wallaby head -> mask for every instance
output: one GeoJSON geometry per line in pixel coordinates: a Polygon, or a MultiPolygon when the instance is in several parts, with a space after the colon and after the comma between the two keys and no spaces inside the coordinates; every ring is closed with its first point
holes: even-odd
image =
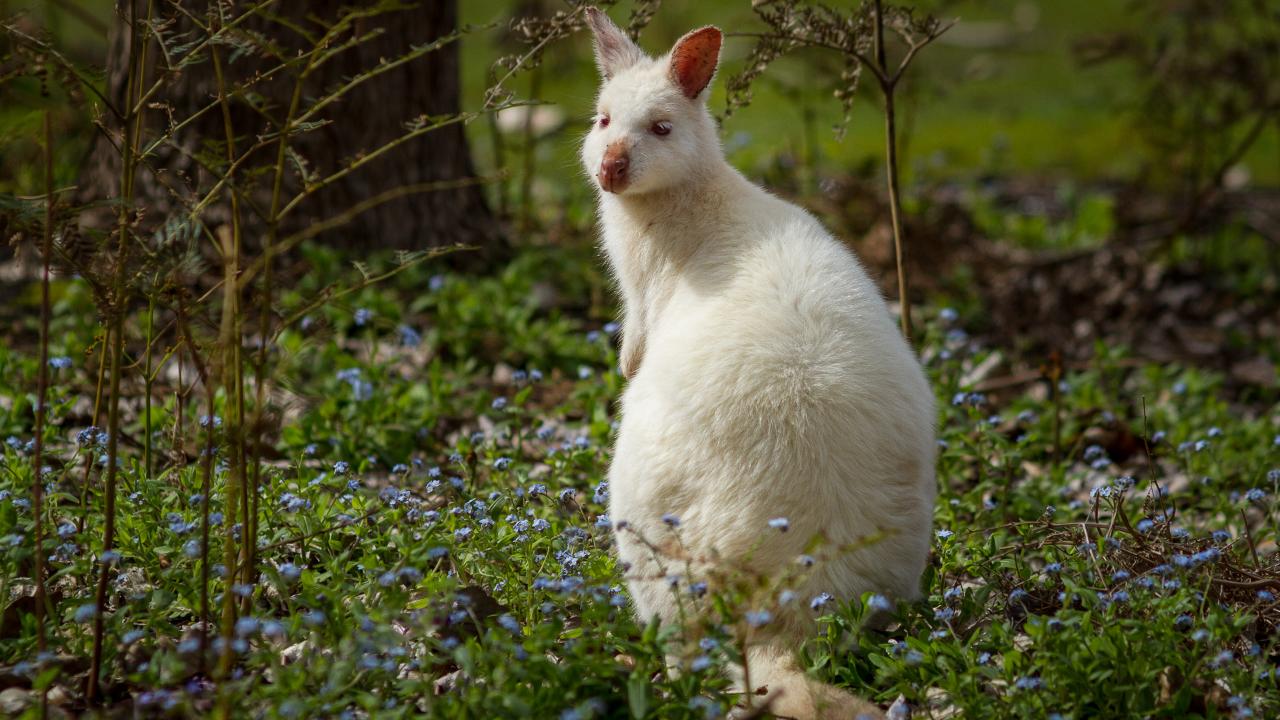
{"type": "Polygon", "coordinates": [[[721,30],[710,26],[692,31],[680,39],[666,56],[655,59],[648,57],[602,11],[588,7],[587,20],[594,34],[596,59],[603,78],[592,126],[581,150],[584,168],[603,191],[621,196],[632,196],[673,189],[691,182],[723,160],[716,129],[706,105],[709,85],[717,67],[722,38],[721,30]]]}

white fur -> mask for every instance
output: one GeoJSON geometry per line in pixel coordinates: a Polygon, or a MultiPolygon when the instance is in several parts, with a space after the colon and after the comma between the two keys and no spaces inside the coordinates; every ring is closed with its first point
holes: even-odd
{"type": "Polygon", "coordinates": [[[679,517],[679,544],[705,570],[733,562],[770,577],[792,568],[810,540],[820,535],[831,549],[882,532],[881,541],[824,559],[802,582],[797,612],[774,608],[778,620],[759,639],[747,662],[752,686],[768,685],[775,713],[799,717],[844,717],[879,712],[872,705],[805,678],[790,656],[813,628],[807,600],[823,591],[847,600],[870,590],[905,599],[917,597],[919,578],[927,560],[935,487],[934,398],[920,366],[892,319],[881,296],[854,256],[810,214],[752,184],[725,161],[704,96],[686,99],[668,76],[668,58],[650,59],[637,52],[630,66],[608,68],[596,110],[611,117],[607,129],[594,124],[582,148],[585,170],[593,179],[610,142],[630,145],[632,183],[619,195],[598,190],[603,244],[624,299],[622,367],[631,380],[622,398],[622,419],[609,475],[611,519],[629,524],[617,537],[635,607],[641,619],[677,620],[676,595],[661,578],[683,562],[664,563],[662,554],[678,546],[662,515],[679,517]],[[671,122],[671,134],[659,137],[649,131],[656,119],[671,122]],[[769,518],[787,517],[791,529],[784,533],[767,527],[769,518]]]}

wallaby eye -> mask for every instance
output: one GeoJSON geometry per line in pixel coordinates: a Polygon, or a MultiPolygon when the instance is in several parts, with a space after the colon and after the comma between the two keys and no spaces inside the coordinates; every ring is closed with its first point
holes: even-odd
{"type": "Polygon", "coordinates": [[[610,121],[610,117],[606,114],[600,114],[598,117],[598,123],[599,127],[604,128],[608,126],[610,121]]]}
{"type": "Polygon", "coordinates": [[[651,127],[651,132],[657,135],[662,136],[668,135],[671,131],[672,127],[671,123],[666,121],[657,121],[651,127]]]}

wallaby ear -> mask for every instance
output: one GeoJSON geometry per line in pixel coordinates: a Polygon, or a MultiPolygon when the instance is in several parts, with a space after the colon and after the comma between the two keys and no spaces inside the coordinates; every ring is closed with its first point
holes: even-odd
{"type": "Polygon", "coordinates": [[[612,22],[606,14],[594,7],[586,7],[586,19],[594,35],[594,46],[597,63],[603,77],[607,80],[634,64],[643,58],[643,53],[617,25],[612,22]]]}
{"type": "Polygon", "coordinates": [[[707,26],[690,32],[680,39],[671,50],[669,76],[688,98],[694,99],[708,86],[716,71],[722,40],[722,32],[714,26],[707,26]]]}

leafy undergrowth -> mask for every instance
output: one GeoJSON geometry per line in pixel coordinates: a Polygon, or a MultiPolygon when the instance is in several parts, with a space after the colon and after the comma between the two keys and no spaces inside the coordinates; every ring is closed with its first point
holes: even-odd
{"type": "MultiPolygon", "coordinates": [[[[981,393],[973,386],[991,353],[966,336],[953,311],[933,311],[920,349],[940,398],[939,496],[934,554],[921,601],[893,607],[894,620],[877,630],[863,626],[867,609],[887,606],[885,598],[798,597],[775,582],[714,583],[672,574],[672,592],[691,598],[710,592],[710,615],[681,629],[637,626],[611,548],[605,476],[619,390],[611,326],[546,309],[533,279],[551,274],[566,297],[599,289],[598,281],[529,253],[497,277],[409,274],[307,317],[273,346],[273,399],[281,429],[261,480],[256,583],[227,583],[221,548],[225,470],[223,417],[206,413],[192,366],[158,375],[151,413],[152,457],[147,458],[140,387],[132,387],[122,446],[116,551],[102,553],[104,433],[90,426],[98,371],[87,294],[72,281],[58,286],[45,466],[50,649],[37,654],[33,606],[32,430],[36,353],[0,348],[0,566],[0,674],[5,712],[37,714],[38,689],[47,688],[52,715],[80,713],[92,640],[97,572],[109,566],[103,674],[108,713],[179,716],[222,709],[237,717],[717,717],[735,704],[723,671],[748,637],[794,606],[820,620],[803,656],[815,675],[888,705],[898,698],[925,717],[1276,717],[1280,712],[1278,501],[1280,489],[1280,418],[1275,407],[1235,407],[1220,397],[1220,378],[1190,369],[1136,364],[1103,347],[1088,370],[981,393]],[[239,597],[228,675],[216,675],[223,637],[201,640],[203,508],[200,454],[212,438],[217,452],[209,498],[208,601],[215,624],[224,591],[239,597]],[[680,658],[681,672],[667,672],[667,655],[680,658]]],[[[318,281],[304,278],[285,304],[298,303],[318,281]]],[[[782,529],[761,527],[762,543],[782,529]]]]}

